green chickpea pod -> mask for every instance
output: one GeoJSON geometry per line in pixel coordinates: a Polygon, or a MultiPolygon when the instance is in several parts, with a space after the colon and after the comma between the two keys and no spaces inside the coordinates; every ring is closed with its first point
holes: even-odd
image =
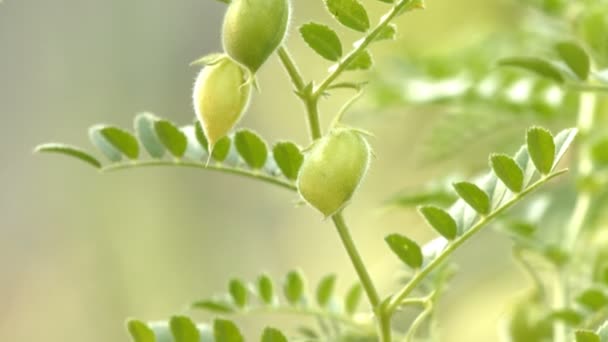
{"type": "Polygon", "coordinates": [[[367,141],[360,132],[349,128],[335,128],[324,137],[314,143],[312,147],[306,152],[304,161],[298,175],[297,184],[300,195],[311,205],[327,217],[334,215],[347,205],[365,175],[370,163],[371,150],[367,141]]]}

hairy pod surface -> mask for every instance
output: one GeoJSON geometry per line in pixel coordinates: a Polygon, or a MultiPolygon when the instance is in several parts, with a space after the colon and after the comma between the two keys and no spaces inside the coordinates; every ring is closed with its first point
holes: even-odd
{"type": "Polygon", "coordinates": [[[233,0],[229,6],[224,19],[223,28],[223,47],[227,54],[238,62],[247,67],[254,75],[258,70],[280,45],[286,35],[290,12],[289,0],[233,0]]]}
{"type": "Polygon", "coordinates": [[[328,135],[317,141],[314,144],[306,154],[297,179],[297,185],[300,195],[312,206],[328,217],[338,212],[347,204],[361,182],[368,168],[371,154],[369,144],[360,132],[346,128],[338,128],[331,131],[328,135]]]}
{"type": "Polygon", "coordinates": [[[246,109],[251,95],[251,83],[247,82],[247,71],[238,64],[226,56],[217,59],[213,64],[205,66],[199,74],[194,85],[193,98],[194,109],[209,143],[211,151],[215,143],[227,134],[237,123],[246,109]]]}

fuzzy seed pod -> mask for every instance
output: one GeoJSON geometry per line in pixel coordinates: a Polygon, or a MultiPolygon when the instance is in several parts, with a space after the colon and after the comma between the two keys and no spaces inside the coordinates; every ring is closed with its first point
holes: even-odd
{"type": "Polygon", "coordinates": [[[215,143],[229,132],[237,123],[248,106],[251,92],[251,83],[247,81],[248,76],[246,70],[227,56],[223,56],[215,60],[210,64],[204,67],[198,76],[194,85],[193,98],[194,108],[209,144],[209,150],[211,151],[215,143]]]}
{"type": "Polygon", "coordinates": [[[223,48],[229,56],[246,67],[254,74],[281,44],[286,34],[290,13],[290,7],[289,0],[233,0],[229,6],[223,22],[223,48]]]}
{"type": "Polygon", "coordinates": [[[299,172],[297,183],[299,193],[308,203],[328,217],[338,212],[347,204],[361,182],[369,166],[371,151],[368,143],[361,133],[349,128],[338,128],[333,130],[326,136],[316,142],[305,155],[304,161],[299,172]]]}

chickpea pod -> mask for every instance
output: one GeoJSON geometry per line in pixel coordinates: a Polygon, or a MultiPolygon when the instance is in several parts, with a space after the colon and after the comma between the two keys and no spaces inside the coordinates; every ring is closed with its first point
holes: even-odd
{"type": "Polygon", "coordinates": [[[217,59],[202,69],[197,78],[194,86],[193,97],[194,108],[210,146],[210,152],[215,143],[229,132],[241,118],[248,105],[251,93],[251,83],[247,82],[247,71],[238,64],[226,56],[222,56],[217,59]]]}
{"type": "Polygon", "coordinates": [[[349,201],[364,177],[369,165],[371,152],[369,144],[359,131],[347,128],[335,128],[328,135],[315,142],[306,155],[298,176],[297,183],[299,193],[310,205],[317,209],[327,217],[331,216],[341,210],[349,201]]]}
{"type": "Polygon", "coordinates": [[[223,22],[223,48],[229,56],[246,67],[254,74],[275,51],[281,44],[286,35],[290,13],[290,5],[288,0],[233,0],[229,6],[223,22]]]}

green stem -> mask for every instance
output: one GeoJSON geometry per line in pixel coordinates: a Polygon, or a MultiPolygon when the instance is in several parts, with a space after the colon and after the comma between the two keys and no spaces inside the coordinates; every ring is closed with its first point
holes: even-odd
{"type": "Polygon", "coordinates": [[[413,0],[399,0],[391,9],[389,12],[384,15],[380,21],[363,39],[355,48],[342,59],[336,67],[320,84],[313,92],[313,97],[317,98],[323,94],[327,88],[331,86],[333,81],[337,79],[356,58],[358,54],[365,50],[376,38],[395,17],[404,11],[419,5],[413,0]]]}
{"type": "Polygon", "coordinates": [[[304,87],[305,83],[301,74],[296,64],[285,46],[281,46],[278,50],[278,54],[280,59],[294,86],[297,91],[301,91],[304,87]]]}
{"type": "Polygon", "coordinates": [[[515,195],[508,201],[488,215],[482,218],[461,236],[449,243],[442,252],[425,267],[421,270],[396,294],[391,297],[385,308],[385,314],[392,315],[400,305],[400,304],[428,275],[438,267],[456,250],[473,236],[484,228],[494,219],[518,202],[524,197],[532,192],[553,178],[567,172],[567,170],[562,170],[555,172],[540,179],[523,191],[515,195]]]}
{"type": "Polygon", "coordinates": [[[358,251],[355,245],[347,225],[344,220],[342,213],[340,212],[332,216],[333,221],[344,246],[349,256],[364,289],[372,308],[376,308],[380,303],[380,298],[371,278],[358,251]]]}
{"type": "Polygon", "coordinates": [[[422,311],[411,324],[405,337],[404,342],[410,342],[414,341],[415,336],[419,328],[426,319],[426,318],[430,316],[432,312],[432,306],[430,305],[422,311]]]}
{"type": "MultiPolygon", "coordinates": [[[[597,95],[591,92],[581,92],[579,103],[578,121],[577,125],[581,142],[579,146],[579,156],[577,164],[577,175],[580,179],[584,179],[590,176],[593,171],[593,163],[591,155],[591,147],[588,141],[588,137],[594,123],[597,100],[597,95]]],[[[563,247],[566,252],[571,255],[574,250],[592,203],[592,194],[587,188],[583,188],[578,192],[574,209],[565,230],[565,236],[563,240],[563,247]]],[[[567,307],[569,298],[569,265],[567,264],[558,269],[558,273],[555,280],[554,291],[553,306],[558,309],[567,307]]],[[[557,321],[554,326],[554,341],[559,342],[566,342],[568,339],[569,329],[564,323],[557,321]]]]}
{"type": "Polygon", "coordinates": [[[357,249],[341,212],[331,216],[343,244],[349,256],[364,290],[378,320],[378,334],[379,332],[381,342],[391,342],[391,333],[390,316],[383,315],[380,309],[380,297],[357,249]]]}
{"type": "Polygon", "coordinates": [[[374,334],[374,327],[371,321],[363,322],[357,321],[351,317],[309,307],[274,306],[266,306],[264,307],[258,307],[245,311],[236,313],[245,314],[259,313],[268,314],[282,314],[300,316],[317,317],[321,317],[340,322],[352,328],[368,334],[374,334]]]}
{"type": "Polygon", "coordinates": [[[305,104],[307,111],[307,115],[309,127],[310,136],[312,141],[319,139],[322,135],[319,118],[318,101],[317,99],[309,98],[305,100],[305,104]]]}
{"type": "Polygon", "coordinates": [[[296,191],[297,187],[292,182],[268,175],[263,174],[259,172],[255,172],[244,169],[229,167],[221,165],[206,165],[203,163],[191,162],[178,160],[172,161],[155,160],[153,161],[141,161],[126,163],[120,163],[107,166],[99,171],[103,173],[136,168],[145,167],[172,166],[176,166],[202,169],[206,170],[233,174],[258,180],[282,187],[289,190],[296,191]]]}

